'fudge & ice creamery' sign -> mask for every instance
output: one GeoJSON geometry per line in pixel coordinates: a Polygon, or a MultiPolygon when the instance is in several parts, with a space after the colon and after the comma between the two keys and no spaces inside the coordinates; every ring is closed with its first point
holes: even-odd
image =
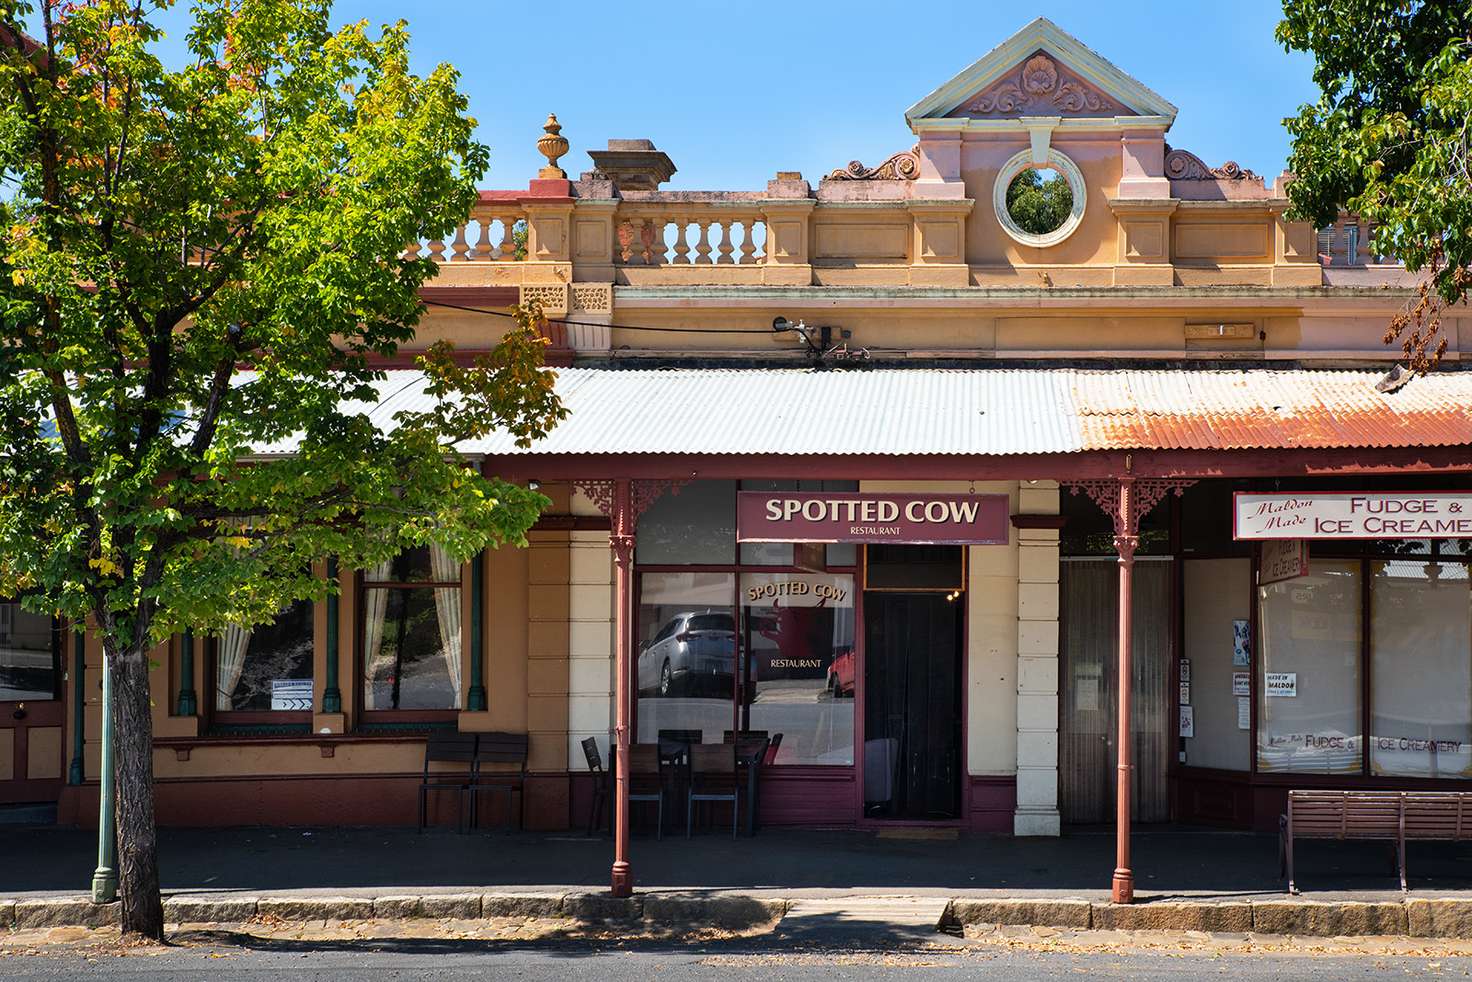
{"type": "Polygon", "coordinates": [[[737,540],[743,542],[882,542],[914,544],[1007,544],[1009,540],[1009,497],[1002,494],[891,494],[887,493],[746,491],[738,493],[737,540]]]}
{"type": "Polygon", "coordinates": [[[1335,492],[1275,493],[1237,492],[1234,499],[1234,538],[1241,540],[1258,539],[1371,539],[1472,538],[1472,491],[1466,492],[1335,492]]]}

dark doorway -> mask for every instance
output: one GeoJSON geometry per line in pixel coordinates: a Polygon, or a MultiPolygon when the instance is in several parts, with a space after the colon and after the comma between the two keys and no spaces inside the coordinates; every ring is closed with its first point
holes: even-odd
{"type": "Polygon", "coordinates": [[[962,604],[955,594],[868,592],[864,595],[865,815],[874,818],[936,821],[956,819],[960,816],[962,692],[961,688],[962,604]]]}

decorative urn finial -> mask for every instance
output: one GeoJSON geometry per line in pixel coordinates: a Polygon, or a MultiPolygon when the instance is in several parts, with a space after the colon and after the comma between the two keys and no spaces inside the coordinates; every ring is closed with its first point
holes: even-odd
{"type": "Polygon", "coordinates": [[[567,175],[564,170],[557,166],[558,159],[567,153],[569,148],[568,140],[560,135],[561,127],[554,113],[550,113],[543,128],[546,134],[537,140],[537,148],[548,160],[548,165],[540,169],[538,176],[543,179],[565,179],[567,175]]]}

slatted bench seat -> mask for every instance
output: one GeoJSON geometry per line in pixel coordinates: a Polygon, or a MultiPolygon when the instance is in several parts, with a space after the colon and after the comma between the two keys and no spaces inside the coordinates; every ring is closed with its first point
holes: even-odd
{"type": "Polygon", "coordinates": [[[1289,892],[1297,894],[1293,846],[1295,839],[1386,841],[1395,846],[1401,890],[1408,890],[1405,854],[1407,840],[1465,841],[1472,838],[1472,792],[1416,792],[1291,790],[1288,796],[1288,810],[1280,819],[1280,876],[1287,875],[1289,892]]]}

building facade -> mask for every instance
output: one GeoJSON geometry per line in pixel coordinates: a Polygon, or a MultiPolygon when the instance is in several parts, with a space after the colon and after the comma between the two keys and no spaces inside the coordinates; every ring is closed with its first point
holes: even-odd
{"type": "MultiPolygon", "coordinates": [[[[709,743],[746,729],[782,736],[761,772],[760,820],[773,825],[946,824],[986,834],[1044,835],[1115,819],[1124,793],[1135,817],[1273,829],[1288,787],[1459,787],[1472,770],[1472,528],[1460,517],[1472,483],[1472,317],[1447,317],[1448,354],[1438,373],[1404,382],[1380,336],[1414,284],[1393,260],[1370,255],[1352,216],[1324,231],[1285,219],[1284,183],[1168,145],[1174,106],[1051,23],[1039,19],[914,105],[906,115],[914,146],[870,168],[857,161],[818,180],[781,170],[758,191],[663,191],[675,163],[647,140],[610,140],[578,181],[563,177],[555,121],[542,143],[550,164],[523,189],[488,192],[452,241],[415,244],[442,263],[415,349],[446,338],[467,352],[494,346],[516,301],[542,304],[569,419],[530,449],[494,435],[464,451],[489,473],[539,485],[553,502],[521,549],[493,550],[462,566],[431,547],[371,570],[338,570],[340,597],[287,610],[273,626],[177,636],[154,655],[158,813],[163,824],[412,824],[427,733],[446,730],[528,733],[525,826],[559,830],[586,822],[592,785],[582,741],[591,736],[605,762],[620,719],[635,743],[694,729],[709,743]],[[1133,779],[1118,784],[1122,695],[1133,779]],[[1130,684],[1121,692],[1120,632],[1125,632],[1130,684]]],[[[0,610],[0,802],[57,801],[62,822],[96,821],[100,657],[95,638],[3,606],[0,610]]],[[[408,361],[386,367],[381,419],[425,396],[408,361]]],[[[432,818],[454,822],[454,802],[437,801],[432,818]]]]}

